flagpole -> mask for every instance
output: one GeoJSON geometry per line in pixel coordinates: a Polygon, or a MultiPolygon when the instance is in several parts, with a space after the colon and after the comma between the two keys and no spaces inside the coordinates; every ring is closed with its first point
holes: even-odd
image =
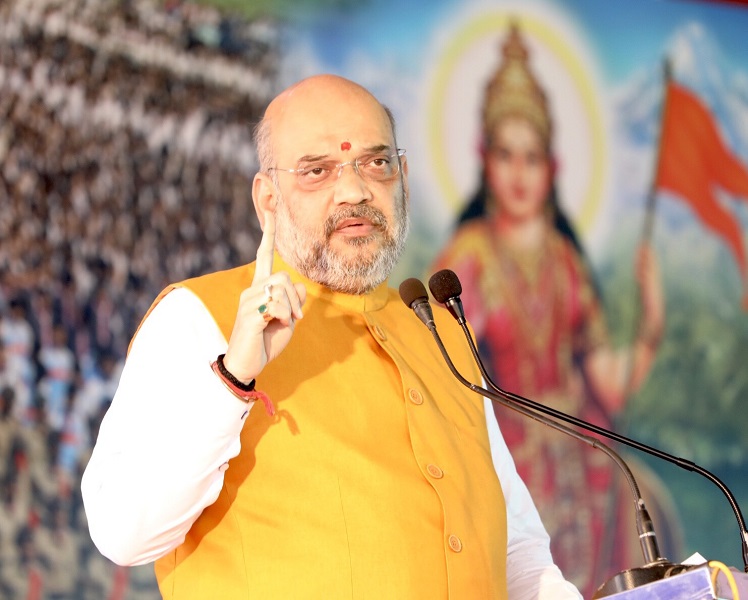
{"type": "MultiPolygon", "coordinates": [[[[661,159],[662,147],[662,131],[666,115],[669,86],[672,79],[672,70],[670,60],[666,57],[663,63],[663,95],[659,118],[660,128],[660,134],[656,144],[654,164],[654,168],[646,201],[641,235],[639,246],[650,243],[653,236],[655,216],[657,201],[657,182],[661,159]]],[[[629,353],[630,357],[628,367],[628,372],[625,379],[623,391],[623,395],[626,401],[631,393],[631,386],[633,377],[637,338],[640,332],[642,317],[642,306],[640,294],[636,292],[634,302],[636,308],[632,325],[633,329],[629,353]]]]}
{"type": "Polygon", "coordinates": [[[654,173],[651,181],[645,209],[644,222],[641,239],[643,243],[652,240],[654,225],[654,215],[656,207],[657,189],[656,181],[660,166],[662,147],[662,125],[665,121],[667,108],[667,97],[670,83],[672,79],[672,70],[670,60],[666,58],[663,63],[663,73],[664,91],[660,115],[660,135],[657,142],[654,165],[655,165],[654,173]]]}

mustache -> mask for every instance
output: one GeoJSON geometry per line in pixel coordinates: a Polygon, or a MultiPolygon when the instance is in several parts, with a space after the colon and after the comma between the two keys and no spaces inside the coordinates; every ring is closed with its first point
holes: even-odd
{"type": "Polygon", "coordinates": [[[330,215],[326,220],[324,226],[325,237],[329,239],[343,220],[348,219],[362,218],[367,220],[383,231],[387,229],[388,223],[387,219],[383,212],[376,208],[368,205],[358,205],[356,206],[347,206],[340,209],[330,215]]]}

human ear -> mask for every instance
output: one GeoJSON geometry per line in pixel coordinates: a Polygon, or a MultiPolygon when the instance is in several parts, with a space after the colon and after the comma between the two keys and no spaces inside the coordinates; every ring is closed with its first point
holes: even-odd
{"type": "Polygon", "coordinates": [[[253,179],[252,196],[255,209],[261,228],[264,228],[265,216],[268,212],[275,213],[277,188],[274,183],[268,175],[264,173],[257,173],[253,179]]]}

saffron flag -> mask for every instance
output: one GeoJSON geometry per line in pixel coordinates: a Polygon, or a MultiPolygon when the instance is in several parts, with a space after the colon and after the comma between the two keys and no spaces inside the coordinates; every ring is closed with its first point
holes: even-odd
{"type": "Polygon", "coordinates": [[[743,306],[748,309],[748,266],[741,228],[738,219],[716,199],[715,190],[719,188],[748,202],[748,168],[732,154],[724,142],[714,119],[705,105],[694,94],[670,80],[667,87],[660,143],[660,155],[655,184],[656,188],[666,189],[688,203],[705,226],[724,239],[738,263],[743,284],[743,306]]]}

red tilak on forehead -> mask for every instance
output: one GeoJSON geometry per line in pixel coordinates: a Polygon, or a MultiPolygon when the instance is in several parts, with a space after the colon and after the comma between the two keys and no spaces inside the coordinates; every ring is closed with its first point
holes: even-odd
{"type": "Polygon", "coordinates": [[[340,147],[342,151],[347,151],[351,149],[351,145],[350,142],[346,141],[345,141],[341,143],[340,147]]]}

